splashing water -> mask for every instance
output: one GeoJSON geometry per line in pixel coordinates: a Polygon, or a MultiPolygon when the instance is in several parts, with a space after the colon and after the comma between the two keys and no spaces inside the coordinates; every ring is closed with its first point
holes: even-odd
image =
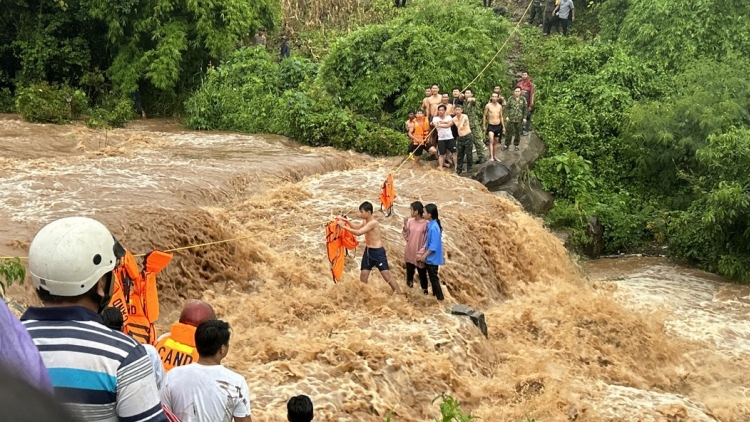
{"type": "MultiPolygon", "coordinates": [[[[624,283],[586,281],[561,244],[539,221],[471,180],[408,163],[395,175],[397,198],[393,217],[379,217],[394,277],[404,286],[402,223],[412,200],[437,203],[443,223],[447,265],[440,271],[446,297],[444,304],[409,288],[405,298],[391,296],[389,286],[374,272],[367,286],[357,282],[362,245],[347,263],[343,282],[333,285],[323,243],[323,227],[332,215],[352,211],[365,199],[374,202],[386,174],[400,163],[395,159],[377,159],[326,149],[301,148],[283,139],[230,134],[187,132],[159,121],[108,133],[108,146],[96,148],[103,133],[82,128],[31,125],[5,118],[0,129],[0,191],[9,193],[0,200],[0,218],[9,223],[0,232],[0,254],[25,254],[33,234],[48,220],[70,214],[89,214],[103,221],[125,245],[137,252],[251,235],[247,240],[179,252],[159,281],[163,310],[158,329],[167,330],[186,298],[201,297],[213,304],[219,316],[234,326],[227,366],[243,374],[250,385],[254,421],[285,421],[285,401],[294,394],[309,394],[316,405],[316,421],[383,421],[391,409],[394,421],[426,421],[439,416],[432,399],[444,392],[459,398],[464,409],[489,421],[521,421],[526,413],[540,421],[750,421],[746,354],[741,324],[730,325],[734,338],[717,329],[726,322],[719,306],[710,316],[700,313],[704,302],[690,302],[654,313],[648,306],[658,295],[629,295],[624,283]],[[485,312],[490,336],[485,339],[469,320],[448,314],[451,303],[469,304],[485,312]],[[700,328],[677,320],[713,318],[717,336],[699,336],[700,328]]],[[[666,293],[691,297],[691,292],[667,275],[657,281],[666,293]]],[[[9,290],[12,296],[34,302],[29,285],[9,290]]],[[[693,297],[707,294],[698,286],[693,297]]]]}

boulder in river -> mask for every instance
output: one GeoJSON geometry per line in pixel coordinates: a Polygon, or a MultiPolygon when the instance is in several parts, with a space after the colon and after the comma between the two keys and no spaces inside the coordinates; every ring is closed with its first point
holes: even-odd
{"type": "Polygon", "coordinates": [[[456,315],[469,316],[472,321],[480,330],[485,337],[488,337],[488,332],[484,314],[483,312],[477,311],[470,307],[465,305],[454,304],[451,309],[451,314],[456,315]]]}
{"type": "Polygon", "coordinates": [[[604,228],[597,216],[590,216],[586,230],[587,243],[584,246],[584,253],[591,258],[597,258],[602,254],[604,246],[604,241],[603,236],[604,228]]]}
{"type": "Polygon", "coordinates": [[[491,190],[496,189],[511,179],[511,174],[508,168],[498,162],[489,161],[482,165],[474,177],[474,179],[478,181],[491,190]]]}
{"type": "Polygon", "coordinates": [[[541,183],[534,177],[529,176],[526,180],[511,180],[500,187],[499,191],[504,192],[517,200],[527,212],[537,215],[542,215],[551,210],[554,205],[554,198],[542,188],[541,183]]]}

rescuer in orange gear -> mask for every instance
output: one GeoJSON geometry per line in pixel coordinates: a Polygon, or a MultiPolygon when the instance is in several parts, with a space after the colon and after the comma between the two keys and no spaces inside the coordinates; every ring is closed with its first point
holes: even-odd
{"type": "Polygon", "coordinates": [[[198,361],[198,352],[195,346],[195,333],[197,326],[206,321],[216,319],[216,315],[212,307],[206,302],[199,300],[190,300],[185,306],[180,315],[179,321],[173,324],[169,333],[164,335],[159,338],[155,346],[166,372],[175,367],[189,364],[198,361]]]}

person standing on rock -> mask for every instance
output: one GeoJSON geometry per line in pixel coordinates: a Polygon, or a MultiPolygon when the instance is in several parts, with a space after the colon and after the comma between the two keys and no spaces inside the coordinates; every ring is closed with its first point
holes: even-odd
{"type": "Polygon", "coordinates": [[[424,96],[421,107],[426,116],[429,114],[430,105],[429,100],[432,95],[432,92],[430,87],[426,87],[425,90],[424,96]]]}
{"type": "Polygon", "coordinates": [[[482,129],[479,116],[480,114],[480,108],[471,90],[466,90],[464,94],[464,113],[468,116],[472,133],[473,144],[476,151],[476,164],[481,164],[485,162],[484,149],[484,132],[482,129]]]}
{"type": "Polygon", "coordinates": [[[446,114],[446,106],[442,104],[438,107],[438,115],[432,119],[432,124],[437,133],[438,141],[438,167],[441,171],[445,163],[454,162],[454,171],[455,169],[455,160],[453,160],[453,155],[456,151],[456,141],[453,135],[451,127],[454,125],[452,118],[446,114]]]}
{"type": "Polygon", "coordinates": [[[416,119],[416,114],[414,110],[409,110],[408,115],[408,117],[405,123],[405,129],[407,134],[411,137],[412,128],[415,117],[416,119]]]}
{"type": "Polygon", "coordinates": [[[372,203],[365,201],[359,207],[360,218],[363,220],[360,224],[352,223],[349,225],[343,221],[338,222],[340,227],[356,236],[365,235],[366,246],[361,263],[360,282],[367,284],[370,272],[373,268],[377,268],[384,279],[390,286],[395,294],[402,294],[398,285],[394,280],[391,274],[385,250],[383,246],[381,229],[378,222],[373,216],[374,209],[372,203]]]}
{"type": "Polygon", "coordinates": [[[499,99],[499,95],[497,93],[493,93],[489,103],[485,106],[482,124],[483,131],[487,133],[489,138],[489,161],[497,161],[495,154],[496,144],[501,142],[502,136],[505,130],[503,120],[503,107],[498,103],[499,99]]]}
{"type": "Polygon", "coordinates": [[[523,125],[526,123],[526,117],[528,110],[528,105],[525,98],[521,94],[521,88],[517,86],[514,90],[514,95],[508,100],[508,104],[506,112],[506,118],[508,125],[508,135],[507,133],[505,144],[502,149],[504,151],[508,149],[512,141],[514,145],[515,151],[519,151],[520,139],[523,125]]]}
{"type": "Polygon", "coordinates": [[[473,140],[469,119],[467,115],[463,114],[463,106],[459,105],[455,109],[454,125],[457,129],[458,134],[457,143],[457,156],[456,171],[460,175],[463,169],[464,158],[466,158],[466,169],[468,173],[471,173],[473,160],[472,154],[473,140]]]}
{"type": "MultiPolygon", "coordinates": [[[[418,260],[426,265],[429,280],[433,291],[433,295],[440,301],[444,300],[443,294],[439,279],[439,266],[444,265],[442,238],[442,227],[439,218],[438,210],[436,204],[429,204],[425,207],[426,215],[428,220],[427,231],[424,248],[424,251],[420,253],[418,260]]],[[[427,296],[428,290],[424,287],[422,292],[427,296]]]]}
{"type": "Polygon", "coordinates": [[[404,218],[404,224],[402,233],[406,242],[404,254],[404,260],[406,268],[406,283],[409,288],[413,287],[414,275],[417,271],[422,289],[427,289],[428,278],[427,277],[427,271],[424,263],[417,260],[419,251],[423,248],[426,238],[426,233],[428,221],[424,219],[424,208],[421,202],[417,201],[410,204],[411,218],[407,217],[404,218]]]}
{"type": "Polygon", "coordinates": [[[442,103],[442,96],[439,91],[439,87],[437,84],[433,84],[431,88],[431,93],[430,97],[425,100],[427,100],[428,108],[426,112],[428,119],[431,121],[433,117],[437,116],[437,110],[438,106],[442,103]]]}
{"type": "Polygon", "coordinates": [[[528,106],[528,110],[525,127],[524,126],[523,135],[528,136],[530,132],[531,126],[531,121],[534,111],[533,107],[534,105],[534,86],[527,72],[523,71],[521,74],[522,78],[517,85],[522,91],[522,96],[527,100],[528,106]]]}

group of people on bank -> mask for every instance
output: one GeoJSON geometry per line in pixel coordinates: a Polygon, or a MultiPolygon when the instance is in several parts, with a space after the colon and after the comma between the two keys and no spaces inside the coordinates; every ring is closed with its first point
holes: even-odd
{"type": "Polygon", "coordinates": [[[507,100],[503,97],[500,86],[495,86],[489,100],[484,106],[480,105],[477,99],[469,89],[462,92],[457,88],[453,89],[451,94],[441,93],[439,86],[435,84],[425,89],[424,98],[420,108],[409,112],[405,126],[410,142],[408,150],[418,164],[424,151],[437,157],[439,169],[452,168],[460,175],[463,171],[465,162],[467,172],[472,172],[472,165],[476,156],[478,164],[485,162],[484,151],[485,144],[489,150],[489,160],[497,161],[497,150],[506,151],[513,145],[514,151],[519,151],[520,138],[529,134],[534,108],[534,86],[527,72],[523,71],[519,82],[512,88],[512,94],[507,100]],[[505,135],[505,145],[501,144],[505,135]]]}
{"type": "MultiPolygon", "coordinates": [[[[4,301],[0,301],[0,373],[4,392],[16,397],[22,391],[32,392],[0,409],[0,419],[18,422],[52,420],[63,422],[136,422],[244,422],[251,421],[250,391],[243,376],[224,367],[221,362],[228,356],[231,333],[229,323],[218,319],[211,305],[198,300],[189,301],[171,330],[151,343],[124,333],[127,322],[119,308],[108,306],[114,291],[115,272],[126,252],[105,226],[98,221],[82,217],[71,217],[54,221],[40,230],[30,244],[28,270],[34,289],[43,306],[28,308],[19,320],[9,310],[4,301]]],[[[313,405],[308,396],[294,396],[286,403],[289,422],[309,422],[313,420],[313,405]]]]}

